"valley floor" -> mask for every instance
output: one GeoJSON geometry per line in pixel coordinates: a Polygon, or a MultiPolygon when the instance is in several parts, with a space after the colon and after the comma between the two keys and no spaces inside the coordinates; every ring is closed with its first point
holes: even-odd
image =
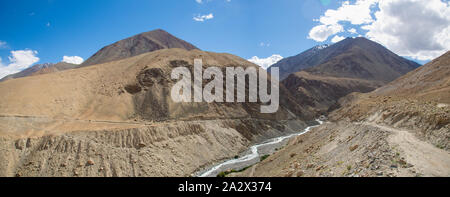
{"type": "Polygon", "coordinates": [[[260,163],[255,165],[241,173],[230,175],[234,176],[265,177],[337,177],[345,176],[356,177],[367,177],[386,176],[390,177],[443,176],[450,176],[450,155],[448,151],[438,148],[430,143],[421,140],[411,131],[391,127],[370,122],[363,122],[355,123],[343,121],[333,123],[327,123],[313,130],[309,133],[291,140],[287,146],[260,163]]]}

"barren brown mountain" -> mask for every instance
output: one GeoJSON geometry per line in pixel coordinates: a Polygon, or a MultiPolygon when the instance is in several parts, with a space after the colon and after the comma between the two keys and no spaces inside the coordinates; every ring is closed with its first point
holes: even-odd
{"type": "Polygon", "coordinates": [[[122,59],[127,58],[161,49],[178,48],[189,50],[198,49],[198,48],[187,42],[176,37],[161,29],[151,31],[142,33],[119,41],[113,44],[107,46],[103,48],[88,59],[81,65],[81,67],[93,65],[122,59]]]}
{"type": "Polygon", "coordinates": [[[181,66],[192,68],[194,58],[202,58],[204,66],[229,66],[256,67],[256,65],[233,55],[181,49],[163,49],[129,58],[97,65],[53,73],[10,80],[0,83],[0,91],[2,95],[0,102],[0,175],[5,176],[187,176],[204,166],[236,155],[247,148],[249,144],[273,137],[299,131],[306,126],[305,121],[313,118],[309,109],[296,104],[285,89],[281,89],[280,110],[274,114],[263,114],[259,113],[261,103],[174,103],[170,96],[171,87],[176,82],[170,78],[171,69],[181,66]]]}
{"type": "Polygon", "coordinates": [[[393,53],[384,47],[376,43],[365,38],[348,38],[344,40],[328,47],[324,46],[314,48],[294,57],[288,58],[283,62],[273,65],[273,67],[288,67],[291,72],[296,70],[301,72],[289,74],[285,73],[287,77],[282,82],[290,91],[297,98],[297,102],[310,106],[316,109],[319,114],[328,112],[338,107],[337,100],[348,94],[354,92],[358,92],[367,93],[411,71],[421,65],[405,59],[393,53]]]}

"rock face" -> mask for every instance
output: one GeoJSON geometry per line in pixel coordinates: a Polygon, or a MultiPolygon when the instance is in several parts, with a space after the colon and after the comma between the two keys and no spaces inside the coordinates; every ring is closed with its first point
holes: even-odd
{"type": "Polygon", "coordinates": [[[171,87],[177,82],[170,77],[172,69],[183,66],[192,70],[194,58],[202,58],[204,67],[213,66],[221,68],[232,66],[249,67],[257,66],[234,55],[181,49],[163,49],[121,60],[59,72],[7,81],[0,83],[0,90],[4,95],[0,101],[0,157],[1,163],[0,176],[13,176],[17,174],[24,176],[185,176],[213,162],[232,157],[244,150],[251,143],[259,142],[265,139],[296,132],[306,127],[305,120],[310,120],[314,118],[309,108],[305,108],[295,103],[287,90],[281,87],[280,109],[274,114],[260,114],[261,103],[175,103],[170,96],[171,87]]]}
{"type": "Polygon", "coordinates": [[[39,64],[26,69],[18,73],[9,75],[4,77],[5,78],[0,79],[0,82],[12,79],[24,77],[51,73],[65,70],[72,69],[76,68],[78,65],[68,63],[64,62],[62,62],[55,64],[49,63],[43,64],[39,64]]]}
{"type": "Polygon", "coordinates": [[[360,92],[367,93],[395,79],[420,66],[420,65],[411,61],[402,58],[380,45],[364,38],[349,38],[330,46],[319,46],[311,49],[297,56],[287,58],[272,66],[280,68],[282,74],[281,77],[286,77],[282,82],[296,97],[298,103],[302,103],[317,109],[318,113],[326,113],[338,107],[337,104],[338,99],[352,92],[360,92]]]}
{"type": "Polygon", "coordinates": [[[143,33],[130,37],[107,46],[103,48],[88,59],[81,65],[81,67],[104,63],[122,59],[127,58],[146,53],[162,49],[177,48],[189,50],[198,49],[198,48],[187,42],[176,37],[161,29],[159,29],[152,31],[143,33]]]}

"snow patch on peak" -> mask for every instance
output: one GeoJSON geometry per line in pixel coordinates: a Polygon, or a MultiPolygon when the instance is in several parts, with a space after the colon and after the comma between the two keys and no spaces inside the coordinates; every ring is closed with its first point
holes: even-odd
{"type": "Polygon", "coordinates": [[[281,55],[275,54],[271,56],[266,58],[260,58],[256,56],[255,56],[247,60],[253,63],[258,65],[264,69],[266,69],[266,71],[269,67],[283,59],[283,57],[281,55]]]}
{"type": "Polygon", "coordinates": [[[315,47],[316,49],[321,50],[326,48],[330,46],[331,45],[325,44],[323,45],[319,45],[315,47]]]}

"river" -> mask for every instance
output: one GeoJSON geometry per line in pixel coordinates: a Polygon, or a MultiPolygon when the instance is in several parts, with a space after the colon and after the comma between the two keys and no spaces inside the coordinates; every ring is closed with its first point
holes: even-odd
{"type": "Polygon", "coordinates": [[[310,126],[304,129],[303,131],[285,136],[270,139],[260,144],[254,145],[249,148],[244,154],[244,155],[238,158],[229,160],[202,171],[198,173],[198,177],[215,177],[221,172],[226,171],[232,169],[239,170],[257,163],[260,162],[260,158],[265,155],[274,153],[277,149],[285,145],[289,139],[298,136],[308,133],[312,128],[320,126],[323,122],[319,120],[315,120],[320,123],[318,125],[310,126]]]}

